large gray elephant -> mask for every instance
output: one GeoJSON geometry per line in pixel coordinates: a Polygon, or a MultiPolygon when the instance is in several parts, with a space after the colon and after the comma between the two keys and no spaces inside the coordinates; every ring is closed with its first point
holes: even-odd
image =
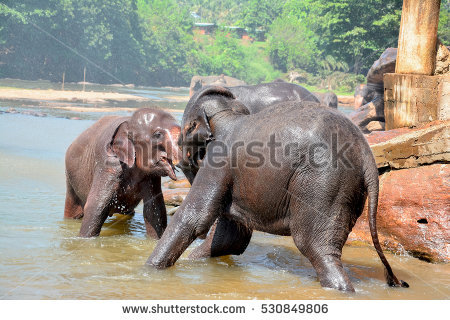
{"type": "Polygon", "coordinates": [[[379,182],[376,164],[368,144],[360,130],[342,114],[330,108],[319,108],[304,102],[284,102],[270,106],[258,113],[249,115],[241,111],[246,109],[235,97],[231,91],[220,87],[207,89],[197,94],[195,102],[184,115],[182,125],[183,140],[187,142],[197,140],[197,135],[207,135],[210,139],[203,157],[199,157],[200,168],[187,197],[173,217],[146,264],[159,268],[171,267],[196,237],[207,232],[215,220],[219,219],[214,236],[210,241],[210,248],[217,248],[221,254],[242,253],[250,240],[252,229],[284,236],[291,235],[300,252],[307,257],[315,269],[322,286],[347,291],[355,291],[341,263],[341,253],[349,233],[362,212],[367,194],[369,198],[369,224],[375,248],[386,269],[387,281],[390,286],[409,286],[404,282],[397,279],[383,253],[378,240],[376,225],[376,218],[379,182]],[[237,236],[229,231],[227,222],[222,227],[220,221],[232,221],[238,231],[244,230],[237,236]]]}
{"type": "Polygon", "coordinates": [[[177,143],[180,128],[173,117],[166,112],[155,109],[144,108],[138,110],[130,117],[108,116],[102,118],[82,133],[69,147],[66,153],[66,174],[67,188],[64,215],[67,218],[83,218],[80,233],[82,237],[98,236],[106,218],[114,213],[120,213],[127,214],[132,213],[142,199],[144,202],[144,217],[147,233],[150,237],[159,238],[163,233],[167,224],[167,219],[163,196],[161,190],[161,176],[168,176],[176,181],[174,165],[179,159],[179,149],[177,143]]]}

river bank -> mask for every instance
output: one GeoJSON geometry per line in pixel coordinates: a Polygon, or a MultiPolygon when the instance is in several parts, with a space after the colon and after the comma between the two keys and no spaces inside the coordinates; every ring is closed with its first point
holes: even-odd
{"type": "MultiPolygon", "coordinates": [[[[53,101],[80,102],[89,103],[125,102],[130,101],[140,102],[153,101],[152,99],[136,95],[113,92],[83,91],[60,90],[46,89],[48,90],[15,88],[9,87],[0,87],[0,100],[30,100],[53,101]]],[[[190,98],[187,96],[165,96],[164,98],[170,101],[179,102],[187,102],[190,98]]]]}
{"type": "Polygon", "coordinates": [[[21,100],[25,99],[30,100],[57,101],[83,102],[94,103],[104,103],[108,101],[141,101],[150,100],[143,97],[114,92],[76,91],[66,91],[58,90],[58,91],[50,89],[46,90],[28,89],[2,87],[0,90],[0,99],[5,100],[21,100]]]}

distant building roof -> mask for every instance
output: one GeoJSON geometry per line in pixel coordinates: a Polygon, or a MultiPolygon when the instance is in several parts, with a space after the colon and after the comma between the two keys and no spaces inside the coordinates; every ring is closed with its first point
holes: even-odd
{"type": "Polygon", "coordinates": [[[216,24],[214,23],[195,23],[194,26],[199,27],[205,27],[216,26],[216,24]]]}
{"type": "Polygon", "coordinates": [[[245,28],[237,26],[224,26],[224,28],[231,29],[244,29],[245,31],[245,28]]]}

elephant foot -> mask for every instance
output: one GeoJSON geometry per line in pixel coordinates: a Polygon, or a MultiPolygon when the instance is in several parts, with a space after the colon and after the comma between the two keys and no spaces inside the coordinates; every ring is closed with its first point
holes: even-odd
{"type": "Polygon", "coordinates": [[[342,263],[338,257],[331,255],[326,255],[316,258],[310,259],[311,262],[318,276],[321,286],[324,287],[346,292],[356,292],[348,276],[343,267],[342,263]]]}

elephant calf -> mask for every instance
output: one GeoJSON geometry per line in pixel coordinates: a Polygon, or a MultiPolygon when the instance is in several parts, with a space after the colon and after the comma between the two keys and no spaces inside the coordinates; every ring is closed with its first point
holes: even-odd
{"type": "Polygon", "coordinates": [[[142,199],[144,202],[144,217],[147,234],[154,238],[160,238],[167,226],[167,219],[163,196],[161,190],[161,176],[168,176],[176,181],[174,166],[180,156],[177,141],[181,129],[173,117],[166,112],[155,109],[144,108],[138,110],[130,117],[108,116],[102,118],[82,133],[69,147],[66,153],[66,178],[67,188],[64,215],[67,218],[83,218],[80,233],[82,237],[98,236],[106,218],[114,213],[120,213],[127,214],[132,213],[142,199]]]}
{"type": "Polygon", "coordinates": [[[378,170],[370,148],[361,131],[339,112],[330,108],[318,108],[305,102],[284,102],[270,106],[255,114],[244,113],[245,106],[239,103],[231,91],[220,87],[213,87],[202,91],[193,96],[186,108],[182,123],[182,133],[183,149],[195,145],[196,141],[208,141],[207,146],[182,152],[200,167],[188,195],[174,216],[146,264],[160,268],[171,267],[196,237],[208,231],[214,221],[218,220],[212,238],[208,237],[201,247],[206,247],[208,255],[241,254],[247,246],[253,230],[286,236],[291,235],[300,252],[309,259],[317,273],[322,286],[347,291],[355,291],[341,263],[341,253],[349,233],[362,212],[367,195],[369,196],[369,224],[375,248],[386,269],[388,284],[392,286],[408,286],[396,278],[380,247],[376,227],[376,216],[378,196],[378,170]]]}

